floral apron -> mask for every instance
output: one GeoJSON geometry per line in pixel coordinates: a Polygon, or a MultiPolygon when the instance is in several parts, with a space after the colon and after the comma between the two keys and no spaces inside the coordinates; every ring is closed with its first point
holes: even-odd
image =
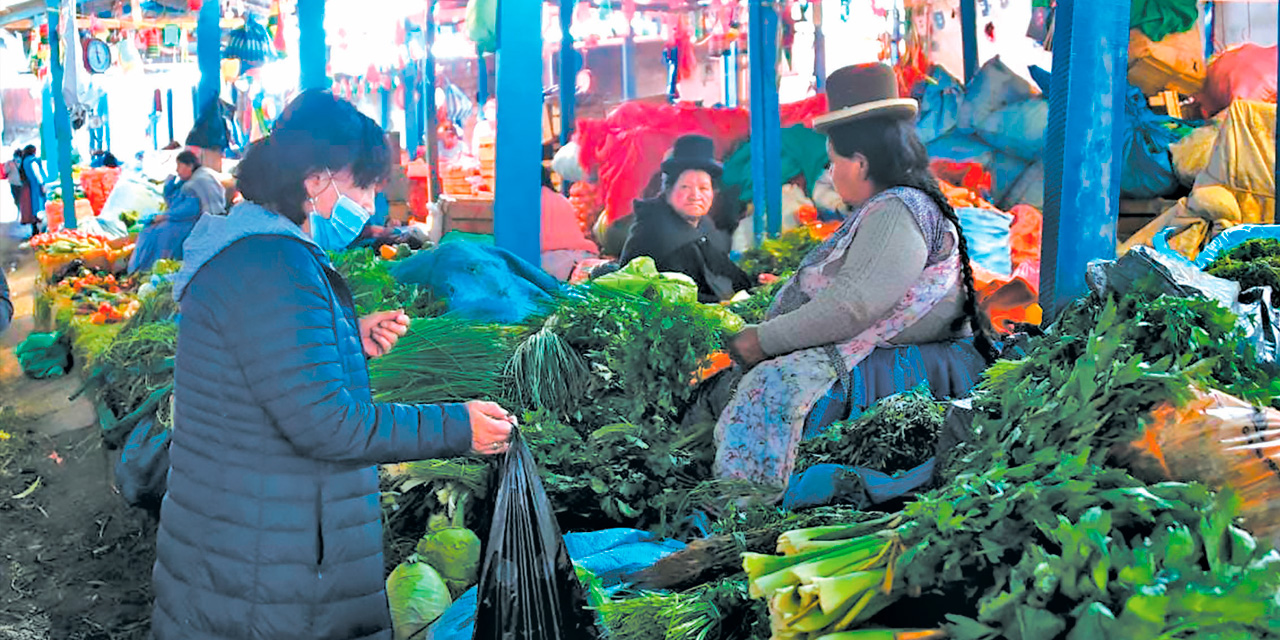
{"type": "Polygon", "coordinates": [[[894,188],[880,194],[861,207],[831,237],[805,257],[795,277],[779,293],[767,317],[771,318],[796,310],[829,285],[870,206],[888,198],[898,197],[906,204],[925,235],[930,254],[923,273],[889,314],[853,339],[846,342],[801,350],[766,360],[747,372],[739,383],[732,400],[719,417],[715,431],[717,445],[716,470],[720,477],[746,480],[773,487],[785,488],[793,469],[806,418],[820,397],[837,381],[848,377],[851,370],[877,348],[891,346],[888,342],[929,313],[960,280],[958,245],[940,211],[927,195],[916,189],[894,188]]]}

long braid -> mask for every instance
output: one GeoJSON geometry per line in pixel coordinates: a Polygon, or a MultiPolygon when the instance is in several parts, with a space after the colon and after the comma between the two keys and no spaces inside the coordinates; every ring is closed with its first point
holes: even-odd
{"type": "Polygon", "coordinates": [[[952,331],[959,331],[967,319],[973,335],[976,349],[990,362],[996,360],[999,354],[989,336],[985,319],[979,310],[973,271],[966,240],[958,214],[943,193],[935,177],[931,174],[920,175],[921,171],[910,171],[901,186],[916,188],[930,197],[945,218],[954,225],[958,242],[959,258],[965,295],[964,304],[965,316],[956,318],[952,326],[952,331]]]}

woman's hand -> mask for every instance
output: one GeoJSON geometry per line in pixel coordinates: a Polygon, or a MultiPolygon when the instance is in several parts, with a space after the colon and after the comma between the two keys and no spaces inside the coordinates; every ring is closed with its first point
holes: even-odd
{"type": "Polygon", "coordinates": [[[505,453],[509,446],[513,428],[517,422],[516,418],[499,405],[492,402],[473,401],[466,404],[472,429],[472,451],[480,455],[494,455],[505,453]]]}
{"type": "Polygon", "coordinates": [[[362,346],[367,357],[372,358],[384,355],[390,351],[399,338],[407,333],[410,319],[402,310],[398,310],[370,314],[360,319],[359,323],[362,346]]]}
{"type": "Polygon", "coordinates": [[[729,342],[729,349],[734,358],[747,368],[751,368],[767,358],[761,347],[757,331],[755,326],[749,326],[742,331],[732,337],[729,342]]]}

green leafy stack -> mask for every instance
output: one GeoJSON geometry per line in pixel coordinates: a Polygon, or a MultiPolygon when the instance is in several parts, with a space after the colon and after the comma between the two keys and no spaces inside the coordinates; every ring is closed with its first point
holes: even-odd
{"type": "MultiPolygon", "coordinates": [[[[1280,638],[1280,615],[1274,595],[1280,586],[1280,554],[1261,548],[1247,533],[1232,526],[1234,504],[1201,486],[1173,483],[1147,486],[1112,461],[1113,446],[1137,439],[1141,433],[1140,417],[1160,402],[1184,400],[1192,385],[1220,388],[1264,404],[1275,398],[1275,383],[1259,371],[1233,316],[1213,302],[1165,297],[1152,300],[1135,294],[1122,299],[1078,304],[1067,312],[1050,334],[1035,341],[1024,360],[999,363],[989,370],[976,404],[975,439],[952,457],[949,484],[925,494],[903,511],[901,524],[810,552],[834,557],[797,555],[780,546],[783,559],[747,559],[758,592],[772,603],[776,638],[849,629],[868,619],[867,612],[890,607],[909,594],[952,593],[970,604],[969,616],[951,616],[945,626],[952,637],[964,640],[1055,638],[1186,638],[1280,638]],[[838,579],[843,589],[810,611],[802,587],[838,579]],[[780,577],[751,565],[790,566],[800,562],[804,570],[780,577]],[[887,547],[886,563],[868,561],[867,550],[887,547]],[[884,581],[872,584],[867,572],[884,571],[884,581]],[[847,608],[843,617],[829,624],[826,615],[847,608]]],[[[851,537],[847,532],[817,531],[796,534],[825,544],[851,537]]]]}
{"type": "Polygon", "coordinates": [[[504,368],[512,352],[510,330],[499,326],[475,324],[452,316],[413,319],[406,335],[400,338],[391,352],[370,362],[370,384],[378,401],[423,404],[502,398],[505,392],[504,368]]]}
{"type": "Polygon", "coordinates": [[[864,467],[889,474],[911,469],[934,457],[938,437],[945,415],[944,405],[934,400],[926,385],[909,392],[895,395],[879,401],[856,419],[832,425],[826,432],[800,444],[796,466],[797,473],[813,465],[829,463],[864,467]]]}
{"type": "Polygon", "coordinates": [[[1280,240],[1268,238],[1249,240],[1234,248],[1214,261],[1205,269],[1210,275],[1239,282],[1243,289],[1262,286],[1271,287],[1271,300],[1273,304],[1280,304],[1280,240]]]}
{"type": "Polygon", "coordinates": [[[369,248],[357,248],[329,255],[336,270],[343,277],[352,293],[358,315],[362,316],[372,312],[402,309],[412,318],[432,317],[442,314],[445,309],[444,304],[436,299],[428,289],[414,285],[401,284],[391,274],[388,268],[390,263],[378,256],[377,252],[369,248]]]}
{"type": "Polygon", "coordinates": [[[806,225],[780,233],[776,238],[766,239],[757,246],[744,252],[739,261],[740,267],[754,279],[765,273],[781,275],[795,271],[807,253],[821,243],[821,239],[806,225]]]}

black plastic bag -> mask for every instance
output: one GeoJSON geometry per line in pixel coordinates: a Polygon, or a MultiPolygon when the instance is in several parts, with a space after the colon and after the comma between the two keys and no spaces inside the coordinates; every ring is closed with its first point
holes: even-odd
{"type": "Polygon", "coordinates": [[[599,637],[593,614],[588,608],[585,591],[578,579],[530,451],[517,431],[509,450],[499,468],[500,478],[493,501],[494,511],[478,589],[478,607],[473,640],[591,640],[599,637]]]}

